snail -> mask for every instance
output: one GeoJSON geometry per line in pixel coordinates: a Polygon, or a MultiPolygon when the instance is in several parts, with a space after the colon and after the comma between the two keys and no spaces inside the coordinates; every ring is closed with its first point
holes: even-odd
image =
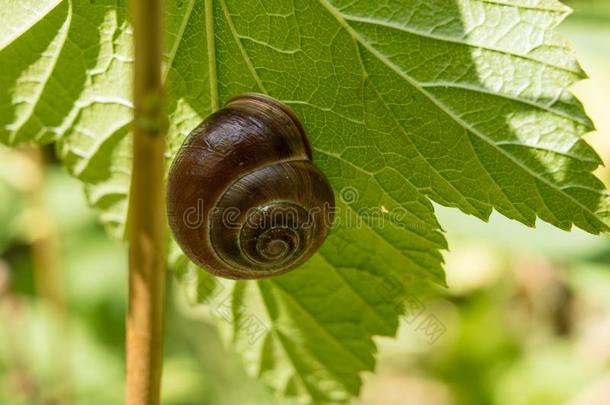
{"type": "Polygon", "coordinates": [[[307,260],[319,249],[329,233],[334,209],[334,197],[332,188],[323,174],[312,162],[312,151],[303,127],[294,113],[283,103],[262,94],[244,94],[232,99],[222,108],[208,117],[190,133],[179,150],[171,166],[168,179],[167,204],[169,224],[175,239],[190,260],[214,275],[234,279],[258,279],[278,275],[294,269],[307,260]]]}

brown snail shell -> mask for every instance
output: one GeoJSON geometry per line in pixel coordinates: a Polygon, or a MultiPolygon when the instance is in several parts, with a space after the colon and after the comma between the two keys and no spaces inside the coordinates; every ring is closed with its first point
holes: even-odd
{"type": "Polygon", "coordinates": [[[317,251],[328,235],[334,210],[334,198],[331,186],[322,173],[312,162],[312,152],[304,130],[297,117],[287,106],[267,96],[256,94],[245,94],[232,99],[221,109],[211,115],[191,132],[180,149],[170,169],[168,183],[167,206],[169,223],[176,241],[191,260],[212,274],[233,279],[257,279],[281,274],[291,270],[303,263],[317,251]]]}

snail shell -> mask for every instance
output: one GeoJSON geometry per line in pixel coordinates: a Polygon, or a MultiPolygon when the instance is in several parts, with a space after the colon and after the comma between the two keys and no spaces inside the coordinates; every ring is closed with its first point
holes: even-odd
{"type": "Polygon", "coordinates": [[[170,169],[168,184],[167,202],[169,223],[176,241],[191,260],[212,274],[233,279],[255,279],[273,276],[292,270],[304,262],[319,249],[329,232],[334,209],[334,198],[331,186],[318,168],[312,163],[312,152],[304,130],[298,119],[287,106],[269,97],[257,94],[246,94],[234,98],[221,109],[211,115],[191,132],[180,149],[170,169]]]}

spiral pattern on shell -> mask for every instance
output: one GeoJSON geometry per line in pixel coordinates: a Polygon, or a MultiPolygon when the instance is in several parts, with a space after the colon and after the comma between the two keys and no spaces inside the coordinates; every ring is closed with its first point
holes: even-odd
{"type": "Polygon", "coordinates": [[[304,130],[294,113],[285,105],[269,97],[257,94],[246,94],[232,99],[223,108],[211,115],[191,132],[180,149],[170,169],[167,200],[169,223],[176,241],[191,260],[212,274],[235,279],[254,279],[274,276],[291,270],[303,263],[319,249],[328,234],[333,215],[334,199],[332,188],[322,173],[312,162],[312,152],[304,130]]]}

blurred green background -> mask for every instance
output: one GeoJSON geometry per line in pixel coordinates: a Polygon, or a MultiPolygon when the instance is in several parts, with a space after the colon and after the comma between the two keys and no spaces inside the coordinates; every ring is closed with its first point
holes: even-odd
{"type": "MultiPolygon", "coordinates": [[[[488,225],[449,209],[437,207],[451,250],[446,255],[449,289],[434,298],[423,301],[424,315],[436,318],[444,332],[431,338],[416,320],[405,318],[397,339],[380,338],[377,373],[364,375],[364,389],[357,404],[452,405],[526,405],[551,404],[590,405],[610,404],[610,237],[595,237],[579,231],[566,233],[540,222],[534,231],[494,214],[488,225]]],[[[126,310],[127,272],[126,245],[109,240],[86,203],[79,183],[60,168],[51,149],[1,149],[0,154],[0,404],[118,404],[123,402],[124,318],[126,310]]],[[[186,306],[177,285],[169,279],[167,329],[162,403],[170,405],[237,404],[281,404],[267,389],[244,374],[238,357],[223,347],[214,326],[186,306]]],[[[576,11],[560,29],[573,44],[589,79],[573,87],[599,129],[587,137],[609,165],[610,149],[610,0],[576,0],[567,2],[576,11]]],[[[610,170],[600,167],[599,176],[609,185],[610,170]]]]}

